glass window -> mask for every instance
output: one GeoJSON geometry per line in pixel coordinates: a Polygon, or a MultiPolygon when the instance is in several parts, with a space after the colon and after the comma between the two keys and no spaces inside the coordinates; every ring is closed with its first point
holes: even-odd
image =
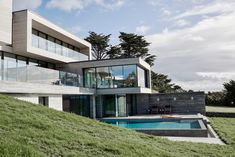
{"type": "Polygon", "coordinates": [[[67,73],[66,80],[66,85],[71,86],[78,86],[79,82],[79,80],[77,79],[79,79],[77,74],[71,73],[67,73]]]}
{"type": "Polygon", "coordinates": [[[116,117],[116,102],[115,95],[105,95],[101,98],[103,99],[103,117],[116,117]]]}
{"type": "Polygon", "coordinates": [[[111,87],[114,88],[119,88],[123,87],[123,79],[124,81],[123,72],[123,66],[115,66],[111,67],[111,80],[112,78],[111,87]]]}
{"type": "Polygon", "coordinates": [[[50,36],[48,36],[48,51],[55,53],[56,49],[55,38],[54,38],[50,36]]]}
{"type": "Polygon", "coordinates": [[[38,66],[40,67],[47,68],[47,63],[43,61],[39,61],[38,66]]]}
{"type": "Polygon", "coordinates": [[[15,81],[17,80],[17,67],[16,56],[12,54],[10,54],[4,53],[4,80],[15,81]]]}
{"type": "Polygon", "coordinates": [[[136,71],[137,70],[136,65],[125,65],[127,66],[123,66],[124,72],[124,87],[136,87],[137,85],[137,81],[136,78],[137,80],[136,71]]]}
{"type": "Polygon", "coordinates": [[[57,39],[46,34],[41,32],[34,29],[32,29],[32,46],[35,47],[51,52],[55,53],[59,55],[65,56],[70,58],[75,59],[79,61],[88,60],[88,56],[81,53],[80,54],[80,49],[77,47],[75,47],[58,39],[57,39]]]}
{"type": "Polygon", "coordinates": [[[80,49],[76,47],[75,48],[74,50],[77,52],[80,52],[80,49]]]}
{"type": "Polygon", "coordinates": [[[47,97],[41,96],[43,97],[39,97],[39,104],[44,105],[42,106],[47,106],[48,108],[49,104],[49,97],[47,97]]]}
{"type": "Polygon", "coordinates": [[[90,88],[95,88],[96,86],[96,79],[95,72],[95,68],[88,68],[90,69],[85,69],[84,72],[84,76],[85,78],[84,77],[85,84],[84,82],[85,87],[90,88]]]}
{"type": "Polygon", "coordinates": [[[117,102],[116,100],[117,106],[118,115],[119,117],[123,117],[127,116],[126,100],[126,96],[124,95],[117,95],[117,102]]]}
{"type": "Polygon", "coordinates": [[[68,44],[63,42],[63,48],[62,46],[63,52],[63,56],[66,56],[67,58],[69,50],[68,48],[68,44]]]}
{"type": "Polygon", "coordinates": [[[89,117],[90,115],[90,96],[84,95],[75,96],[71,95],[67,95],[69,96],[63,96],[63,110],[77,114],[83,116],[89,117]]]}
{"type": "Polygon", "coordinates": [[[144,87],[142,88],[146,87],[146,82],[145,78],[146,78],[145,74],[145,70],[139,67],[137,67],[138,71],[138,86],[140,87],[144,87]]]}
{"type": "Polygon", "coordinates": [[[74,53],[73,46],[71,45],[69,45],[68,53],[68,57],[73,58],[74,53]]]}
{"type": "Polygon", "coordinates": [[[46,34],[39,32],[39,47],[40,49],[47,50],[47,45],[46,34]]]}
{"type": "Polygon", "coordinates": [[[61,41],[56,39],[56,54],[62,55],[62,42],[61,41]]]}
{"type": "Polygon", "coordinates": [[[97,72],[97,88],[110,88],[111,76],[109,71],[109,67],[103,67],[99,68],[96,68],[97,72]]]}
{"type": "Polygon", "coordinates": [[[55,69],[55,64],[49,63],[47,64],[47,68],[51,69],[55,69]]]}
{"type": "Polygon", "coordinates": [[[17,60],[17,81],[26,82],[27,80],[27,59],[24,57],[19,57],[18,55],[17,60]]]}
{"type": "Polygon", "coordinates": [[[38,31],[37,31],[33,29],[32,32],[32,46],[38,48],[39,46],[39,42],[38,31]]]}
{"type": "Polygon", "coordinates": [[[2,52],[0,52],[0,80],[2,80],[3,69],[2,66],[3,61],[2,58],[2,52]]]}
{"type": "Polygon", "coordinates": [[[28,62],[28,66],[38,66],[38,61],[34,59],[29,59],[28,62]]]}
{"type": "Polygon", "coordinates": [[[81,53],[76,53],[78,54],[78,58],[76,58],[80,61],[84,61],[88,60],[88,56],[81,53]]]}

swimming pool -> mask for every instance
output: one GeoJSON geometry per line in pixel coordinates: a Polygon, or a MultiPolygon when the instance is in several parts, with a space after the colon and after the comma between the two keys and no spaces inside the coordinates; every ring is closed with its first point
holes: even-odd
{"type": "Polygon", "coordinates": [[[102,121],[106,123],[110,124],[124,128],[130,129],[149,134],[160,136],[175,136],[196,137],[206,137],[208,136],[207,129],[205,125],[201,119],[165,119],[159,118],[161,119],[103,119],[102,121]]]}
{"type": "Polygon", "coordinates": [[[152,119],[135,120],[127,120],[114,119],[110,120],[105,120],[104,122],[118,126],[125,128],[134,129],[197,129],[201,128],[198,120],[188,120],[170,119],[163,119],[159,120],[159,119],[152,120],[152,119]]]}

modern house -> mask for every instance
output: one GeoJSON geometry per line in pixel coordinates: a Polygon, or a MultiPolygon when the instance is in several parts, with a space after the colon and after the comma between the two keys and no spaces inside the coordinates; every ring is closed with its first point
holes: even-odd
{"type": "MultiPolygon", "coordinates": [[[[155,94],[151,95],[151,68],[145,61],[140,58],[134,58],[107,60],[92,60],[91,51],[91,44],[70,33],[40,16],[28,10],[17,11],[12,13],[12,0],[0,0],[0,93],[8,94],[22,100],[29,101],[38,104],[42,104],[51,108],[62,111],[74,112],[80,115],[91,117],[126,116],[140,114],[144,114],[148,112],[150,101],[159,96],[155,94]]],[[[195,93],[184,96],[184,99],[188,99],[192,104],[199,103],[196,107],[191,107],[195,113],[202,113],[205,111],[204,107],[203,93],[195,93]]],[[[174,101],[176,101],[175,96],[171,96],[174,101]]],[[[160,101],[159,97],[156,101],[160,101]]]]}

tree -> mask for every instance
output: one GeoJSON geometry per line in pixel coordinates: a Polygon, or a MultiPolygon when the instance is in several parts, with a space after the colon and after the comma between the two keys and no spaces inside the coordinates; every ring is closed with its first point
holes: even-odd
{"type": "Polygon", "coordinates": [[[111,46],[108,52],[107,51],[108,58],[112,59],[117,58],[121,58],[121,52],[122,54],[121,50],[122,51],[119,45],[115,46],[111,46]]]}
{"type": "Polygon", "coordinates": [[[152,89],[158,91],[159,93],[163,93],[178,92],[184,92],[184,90],[179,86],[172,83],[171,84],[171,79],[169,79],[167,75],[161,74],[156,73],[152,71],[151,75],[152,79],[151,77],[152,83],[152,89]]]}
{"type": "Polygon", "coordinates": [[[233,105],[231,106],[235,105],[235,81],[233,80],[232,80],[227,83],[225,83],[223,84],[225,89],[224,91],[225,93],[225,101],[227,105],[233,105]]]}
{"type": "Polygon", "coordinates": [[[89,36],[86,38],[84,39],[87,41],[91,43],[92,47],[92,55],[96,60],[105,59],[107,57],[107,53],[109,46],[108,42],[109,44],[111,34],[108,35],[98,34],[94,32],[89,32],[89,36]]]}
{"type": "Polygon", "coordinates": [[[156,58],[156,56],[154,55],[149,54],[148,51],[149,51],[148,47],[150,44],[144,38],[144,36],[139,35],[131,33],[128,33],[120,32],[120,34],[119,38],[121,43],[120,44],[120,45],[122,51],[120,55],[119,54],[119,58],[130,58],[141,57],[148,63],[152,66],[154,65],[154,61],[156,58]]]}
{"type": "Polygon", "coordinates": [[[222,92],[208,92],[206,95],[206,105],[209,106],[220,106],[225,105],[225,93],[221,91],[222,92]]]}

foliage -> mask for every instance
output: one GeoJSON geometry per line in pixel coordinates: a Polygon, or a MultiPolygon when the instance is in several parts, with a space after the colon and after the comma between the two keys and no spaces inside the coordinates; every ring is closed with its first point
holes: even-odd
{"type": "Polygon", "coordinates": [[[107,51],[108,58],[113,59],[117,58],[121,58],[122,51],[120,46],[118,45],[114,46],[111,46],[108,52],[107,51]]]}
{"type": "Polygon", "coordinates": [[[127,156],[152,157],[172,156],[176,157],[185,156],[209,156],[213,157],[222,156],[235,156],[234,131],[235,119],[231,119],[215,118],[211,119],[213,126],[217,129],[219,133],[228,143],[228,145],[222,146],[218,145],[202,144],[182,142],[174,142],[161,138],[150,136],[133,131],[98,122],[98,121],[68,113],[53,110],[43,106],[37,105],[22,101],[17,100],[7,96],[0,95],[0,156],[9,157],[21,157],[25,156],[29,157],[38,156],[72,156],[90,157],[94,156],[99,157],[107,157],[118,156],[123,157],[127,156]]]}
{"type": "Polygon", "coordinates": [[[223,84],[224,86],[224,90],[220,92],[208,92],[208,94],[206,96],[206,105],[225,106],[235,106],[235,81],[233,80],[232,80],[228,82],[223,84]]]}
{"type": "Polygon", "coordinates": [[[156,56],[154,55],[149,54],[148,51],[149,51],[148,47],[150,44],[144,38],[144,36],[135,34],[133,33],[128,33],[120,32],[120,36],[119,37],[120,41],[120,45],[122,52],[120,56],[118,57],[123,58],[131,58],[140,57],[144,59],[150,66],[152,66],[154,65],[154,61],[156,58],[156,56]]]}
{"type": "Polygon", "coordinates": [[[161,74],[156,73],[152,71],[151,75],[152,79],[151,77],[152,83],[152,89],[157,91],[161,93],[165,93],[178,92],[185,92],[181,87],[172,83],[171,84],[171,79],[169,79],[167,75],[161,74]]]}
{"type": "Polygon", "coordinates": [[[224,90],[225,94],[225,102],[228,106],[232,105],[230,106],[235,106],[235,81],[233,80],[229,81],[231,82],[225,83],[224,82],[224,86],[225,92],[224,90]]]}
{"type": "Polygon", "coordinates": [[[85,40],[91,43],[92,47],[92,53],[93,57],[97,60],[104,59],[107,57],[107,52],[109,47],[110,35],[111,37],[110,33],[109,35],[98,34],[94,32],[89,32],[89,36],[86,38],[85,39],[85,40]]]}
{"type": "Polygon", "coordinates": [[[224,105],[225,96],[224,92],[208,92],[206,95],[206,105],[211,106],[220,106],[224,105]]]}

